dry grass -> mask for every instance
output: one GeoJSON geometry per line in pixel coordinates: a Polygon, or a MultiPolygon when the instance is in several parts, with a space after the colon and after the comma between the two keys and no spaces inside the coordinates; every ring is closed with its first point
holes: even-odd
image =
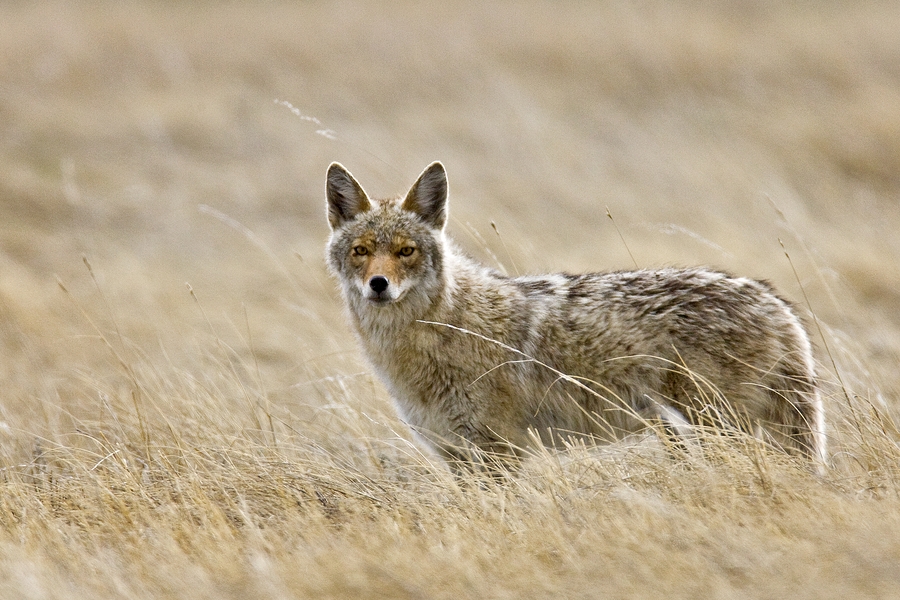
{"type": "Polygon", "coordinates": [[[900,111],[900,9],[896,2],[647,2],[634,3],[302,3],[3,3],[0,13],[0,598],[581,597],[883,597],[900,595],[900,439],[894,423],[900,406],[900,111]],[[642,265],[706,263],[771,280],[788,296],[816,312],[823,336],[816,335],[826,385],[833,467],[824,478],[747,440],[710,440],[703,455],[674,460],[648,440],[532,457],[522,473],[506,483],[457,481],[414,444],[359,355],[323,266],[325,169],[331,160],[343,161],[376,194],[398,193],[435,158],[448,165],[453,233],[474,255],[513,271],[609,269],[642,265]],[[275,99],[288,101],[311,119],[299,118],[275,99]]]}

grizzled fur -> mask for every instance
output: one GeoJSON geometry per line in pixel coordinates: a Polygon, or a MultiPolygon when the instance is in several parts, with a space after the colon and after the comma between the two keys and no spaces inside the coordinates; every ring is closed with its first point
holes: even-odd
{"type": "Polygon", "coordinates": [[[390,392],[403,419],[440,454],[456,465],[487,455],[514,455],[537,439],[552,446],[574,436],[609,442],[659,421],[675,436],[689,434],[693,424],[740,428],[821,463],[824,459],[824,423],[809,338],[789,303],[779,298],[767,283],[700,268],[644,270],[577,275],[561,274],[507,277],[464,256],[445,235],[448,190],[445,170],[439,162],[427,167],[404,199],[373,200],[341,165],[333,163],[328,171],[326,193],[332,235],[326,252],[329,267],[340,283],[353,325],[371,363],[390,392]]]}

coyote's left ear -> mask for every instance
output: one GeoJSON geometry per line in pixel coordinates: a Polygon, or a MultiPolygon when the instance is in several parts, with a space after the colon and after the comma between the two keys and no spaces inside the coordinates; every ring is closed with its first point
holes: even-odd
{"type": "Polygon", "coordinates": [[[446,223],[447,217],[448,184],[445,170],[441,162],[434,162],[425,169],[409,191],[402,205],[403,209],[417,214],[430,225],[436,229],[443,229],[446,223]]]}

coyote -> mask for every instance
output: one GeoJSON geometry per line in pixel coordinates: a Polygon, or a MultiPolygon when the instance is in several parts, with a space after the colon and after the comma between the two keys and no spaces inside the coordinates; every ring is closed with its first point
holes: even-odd
{"type": "Polygon", "coordinates": [[[332,230],[327,249],[327,264],[340,285],[352,324],[370,362],[389,391],[403,420],[455,469],[478,468],[495,460],[514,466],[524,449],[537,443],[558,448],[575,438],[607,443],[657,424],[666,436],[683,443],[697,425],[747,431],[783,449],[825,464],[824,418],[809,337],[788,302],[778,297],[767,283],[702,268],[641,270],[573,275],[566,273],[509,277],[469,259],[446,236],[448,184],[444,167],[437,161],[426,168],[403,199],[372,200],[342,164],[332,163],[326,176],[327,215],[332,230]]]}

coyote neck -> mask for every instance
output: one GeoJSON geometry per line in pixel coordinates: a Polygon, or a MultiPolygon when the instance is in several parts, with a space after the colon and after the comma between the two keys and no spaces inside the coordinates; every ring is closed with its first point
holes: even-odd
{"type": "Polygon", "coordinates": [[[448,246],[444,252],[444,264],[433,285],[422,286],[409,292],[405,298],[395,306],[377,307],[368,306],[363,302],[351,303],[351,308],[358,332],[369,352],[378,355],[387,351],[393,353],[400,347],[407,351],[417,349],[423,350],[438,343],[447,329],[422,322],[439,323],[470,330],[483,335],[490,335],[495,332],[484,330],[480,316],[487,306],[498,316],[508,305],[510,296],[515,294],[514,286],[510,286],[507,278],[463,255],[448,246]]]}

